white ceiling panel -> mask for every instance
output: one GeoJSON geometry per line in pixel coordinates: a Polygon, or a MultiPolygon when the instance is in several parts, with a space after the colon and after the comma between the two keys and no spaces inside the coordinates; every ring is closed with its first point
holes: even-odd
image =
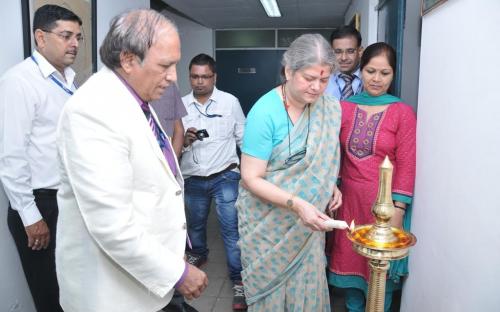
{"type": "Polygon", "coordinates": [[[244,28],[333,28],[344,24],[344,15],[352,0],[277,0],[282,16],[281,18],[271,18],[267,16],[259,0],[162,0],[170,7],[197,22],[207,27],[215,29],[244,28]]]}

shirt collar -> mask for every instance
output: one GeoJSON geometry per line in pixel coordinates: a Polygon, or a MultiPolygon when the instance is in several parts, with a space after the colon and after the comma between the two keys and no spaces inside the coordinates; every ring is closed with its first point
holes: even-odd
{"type": "MultiPolygon", "coordinates": [[[[207,100],[207,102],[217,102],[218,94],[219,96],[220,91],[214,86],[213,92],[207,100]]],[[[193,94],[193,91],[191,91],[190,96],[190,100],[188,105],[194,105],[195,103],[199,103],[196,99],[193,94]]]]}
{"type": "Polygon", "coordinates": [[[133,88],[120,74],[113,70],[113,72],[125,86],[136,100],[139,104],[140,105],[142,106],[148,103],[144,101],[133,88]]]}
{"type": "Polygon", "coordinates": [[[52,74],[58,78],[62,82],[66,81],[66,85],[72,86],[76,75],[73,69],[68,66],[64,69],[65,81],[62,76],[52,64],[41,54],[35,49],[32,54],[38,64],[38,66],[44,78],[48,78],[52,74]]]}

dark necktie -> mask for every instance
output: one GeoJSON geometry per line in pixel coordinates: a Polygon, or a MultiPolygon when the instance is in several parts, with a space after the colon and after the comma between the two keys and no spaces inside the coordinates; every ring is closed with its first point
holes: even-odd
{"type": "Polygon", "coordinates": [[[142,109],[145,115],[161,149],[167,161],[172,172],[175,176],[177,175],[174,154],[167,141],[168,140],[165,135],[158,126],[154,118],[153,117],[150,109],[148,103],[143,102],[141,105],[141,109],[142,109]]]}
{"type": "Polygon", "coordinates": [[[353,75],[344,74],[340,74],[339,77],[345,81],[345,85],[343,89],[342,88],[341,100],[345,100],[346,99],[354,94],[352,87],[352,81],[354,77],[353,75]]]}

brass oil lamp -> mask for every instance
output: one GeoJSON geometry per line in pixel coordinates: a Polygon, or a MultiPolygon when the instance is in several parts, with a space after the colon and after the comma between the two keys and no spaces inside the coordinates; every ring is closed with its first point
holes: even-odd
{"type": "Polygon", "coordinates": [[[386,275],[390,265],[389,261],[401,259],[407,257],[409,252],[409,247],[415,245],[416,241],[416,237],[412,234],[401,229],[390,226],[389,222],[394,213],[395,209],[392,199],[392,180],[393,166],[386,155],[379,169],[379,187],[376,201],[371,210],[376,219],[375,224],[362,225],[351,228],[347,233],[347,237],[353,244],[353,249],[359,254],[369,259],[370,276],[366,306],[366,312],[383,312],[384,308],[386,281],[386,275]]]}

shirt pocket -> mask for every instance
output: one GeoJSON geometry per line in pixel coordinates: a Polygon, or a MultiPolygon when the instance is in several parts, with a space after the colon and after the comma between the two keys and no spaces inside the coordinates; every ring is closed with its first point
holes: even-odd
{"type": "Polygon", "coordinates": [[[185,132],[188,128],[192,127],[196,127],[195,128],[199,127],[199,125],[196,125],[196,120],[197,122],[198,118],[195,118],[191,115],[193,114],[188,114],[188,115],[182,118],[182,121],[185,132]]]}
{"type": "Polygon", "coordinates": [[[230,114],[225,114],[221,116],[223,117],[218,117],[214,118],[215,126],[215,132],[216,138],[225,139],[226,139],[233,136],[234,134],[235,121],[233,117],[234,116],[228,115],[230,114]]]}

